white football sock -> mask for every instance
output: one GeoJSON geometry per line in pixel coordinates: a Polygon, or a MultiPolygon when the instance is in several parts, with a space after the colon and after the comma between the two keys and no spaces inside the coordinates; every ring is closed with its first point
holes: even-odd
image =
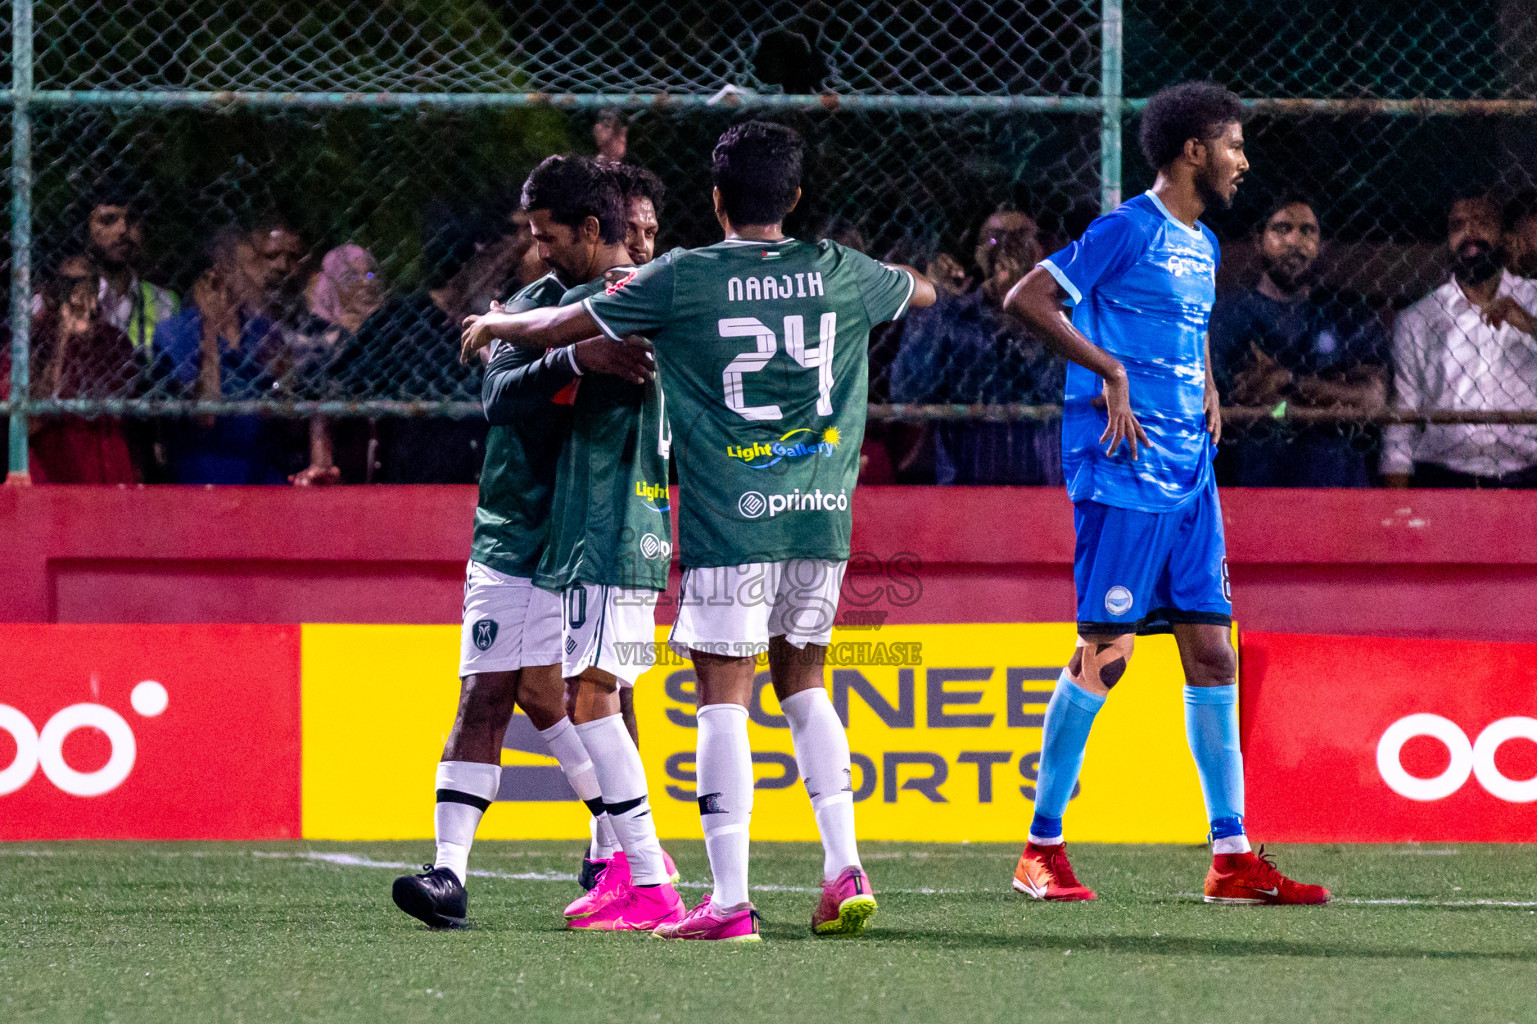
{"type": "Polygon", "coordinates": [[[538,733],[557,760],[569,784],[593,814],[589,858],[596,860],[608,859],[620,847],[604,809],[601,791],[594,766],[580,736],[569,718],[562,718],[557,724],[538,733]]]}
{"type": "Polygon", "coordinates": [[[850,752],[846,734],[825,690],[819,687],[791,695],[780,704],[789,722],[798,768],[811,801],[824,849],[823,881],[833,880],[845,867],[861,867],[855,835],[850,752]]]}
{"type": "Polygon", "coordinates": [[[753,772],[747,727],[747,709],[739,704],[710,704],[699,708],[696,762],[698,800],[708,857],[714,881],[712,905],[718,908],[732,907],[748,900],[749,829],[753,797],[753,772]]]}
{"type": "Polygon", "coordinates": [[[648,799],[645,774],[638,750],[625,727],[621,716],[616,714],[576,726],[595,768],[608,818],[628,860],[633,883],[640,886],[663,884],[668,878],[648,799]]]}
{"type": "Polygon", "coordinates": [[[485,810],[496,797],[499,789],[501,770],[499,765],[476,762],[442,761],[438,766],[435,779],[436,799],[434,816],[436,847],[434,867],[451,869],[462,885],[466,880],[468,857],[476,830],[485,810]]]}
{"type": "Polygon", "coordinates": [[[606,811],[590,819],[589,828],[590,841],[587,858],[595,861],[607,861],[622,849],[609,817],[606,811]]]}

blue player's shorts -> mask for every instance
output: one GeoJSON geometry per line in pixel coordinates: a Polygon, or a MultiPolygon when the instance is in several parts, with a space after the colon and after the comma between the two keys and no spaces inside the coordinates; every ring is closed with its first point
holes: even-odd
{"type": "Polygon", "coordinates": [[[1074,572],[1078,600],[1077,625],[1080,635],[1111,635],[1168,632],[1175,623],[1231,624],[1231,607],[1223,525],[1215,481],[1176,510],[1160,513],[1134,511],[1086,500],[1075,503],[1076,542],[1074,572]]]}

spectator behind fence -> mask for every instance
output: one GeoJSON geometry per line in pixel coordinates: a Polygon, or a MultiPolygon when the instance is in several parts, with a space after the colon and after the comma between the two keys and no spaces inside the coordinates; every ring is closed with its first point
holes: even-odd
{"type": "MultiPolygon", "coordinates": [[[[179,298],[173,291],[144,279],[145,212],[139,189],[129,180],[116,176],[105,176],[98,180],[85,199],[83,258],[95,276],[100,314],[104,321],[127,335],[142,366],[147,369],[152,356],[154,335],[160,324],[181,310],[179,298]]],[[[162,425],[158,421],[132,417],[123,423],[134,462],[146,481],[157,482],[164,477],[164,451],[160,441],[162,425]]],[[[41,295],[33,311],[41,310],[41,295]]]]}
{"type": "MultiPolygon", "coordinates": [[[[1021,212],[1001,208],[986,220],[977,253],[983,283],[970,293],[958,294],[943,288],[935,305],[909,313],[890,373],[892,402],[906,404],[1044,404],[1060,402],[1065,368],[1001,306],[1008,290],[1043,257],[1034,220],[1021,212]]],[[[1045,421],[940,422],[927,431],[933,442],[934,474],[937,484],[1045,485],[1061,483],[1059,424],[1045,421]]]]}
{"type": "Polygon", "coordinates": [[[1528,191],[1517,196],[1506,208],[1506,245],[1508,253],[1507,268],[1517,276],[1537,280],[1537,192],[1528,191]]]}
{"type": "Polygon", "coordinates": [[[104,179],[92,192],[86,220],[86,243],[84,255],[96,277],[100,318],[126,335],[136,351],[142,352],[147,360],[158,325],[180,311],[179,299],[172,290],[141,279],[145,225],[142,203],[127,183],[104,179]]]}
{"type": "MultiPolygon", "coordinates": [[[[1447,226],[1453,278],[1405,310],[1398,318],[1394,341],[1394,404],[1402,410],[1537,411],[1537,282],[1506,272],[1500,211],[1488,197],[1459,198],[1451,207],[1447,226]]],[[[1388,486],[1453,487],[1537,487],[1537,427],[1493,425],[1398,425],[1387,428],[1381,469],[1388,486]]]]}
{"type": "Polygon", "coordinates": [[[257,311],[281,327],[289,335],[307,316],[306,287],[309,282],[308,260],[303,242],[298,232],[281,218],[269,217],[257,223],[248,236],[259,281],[260,297],[256,304],[257,311]]]}
{"type": "MultiPolygon", "coordinates": [[[[320,397],[332,361],[350,344],[364,321],[384,304],[384,283],[377,261],[368,250],[349,242],[327,252],[306,292],[308,312],[290,339],[290,357],[297,390],[305,397],[320,397]]],[[[309,466],[290,477],[290,482],[302,486],[340,482],[341,472],[335,463],[333,431],[339,427],[323,416],[314,416],[309,423],[309,466]]],[[[350,422],[340,428],[344,433],[357,431],[357,424],[350,422]]]]}
{"type": "MultiPolygon", "coordinates": [[[[70,257],[37,297],[38,310],[31,324],[30,392],[34,399],[96,399],[133,397],[140,392],[142,373],[126,334],[108,321],[98,299],[99,278],[95,267],[84,257],[70,257]]],[[[29,473],[35,483],[130,484],[142,478],[130,451],[122,419],[114,416],[83,417],[71,414],[54,414],[29,417],[29,473]]],[[[0,397],[9,397],[10,379],[9,338],[0,359],[0,397]]]]}
{"type": "MultiPolygon", "coordinates": [[[[430,268],[421,289],[389,301],[362,323],[355,338],[337,357],[331,372],[331,390],[337,397],[432,401],[476,401],[479,396],[479,367],[461,367],[458,358],[462,318],[475,311],[483,284],[506,267],[507,236],[499,233],[513,222],[478,216],[446,217],[428,226],[424,260],[430,268]]],[[[472,483],[478,479],[488,425],[482,416],[457,419],[444,417],[380,418],[369,423],[371,433],[358,444],[337,442],[337,459],[345,482],[426,483],[472,483]]]]}
{"type": "MultiPolygon", "coordinates": [[[[1312,203],[1302,197],[1284,196],[1274,202],[1255,232],[1262,273],[1256,286],[1218,295],[1210,320],[1209,338],[1214,377],[1225,403],[1242,406],[1317,408],[1337,412],[1343,421],[1375,415],[1385,407],[1390,342],[1373,312],[1359,297],[1320,288],[1315,272],[1320,251],[1320,227],[1312,203]]],[[[1357,430],[1346,422],[1291,428],[1272,419],[1227,430],[1218,466],[1222,483],[1240,486],[1363,487],[1371,483],[1367,444],[1352,439],[1357,430]]]]}
{"type": "MultiPolygon", "coordinates": [[[[257,399],[268,393],[278,378],[283,337],[272,320],[261,312],[269,295],[273,261],[259,254],[247,233],[231,226],[216,233],[208,248],[208,267],[194,283],[189,306],[160,326],[154,342],[156,380],[177,397],[208,401],[257,399]]],[[[171,482],[189,484],[283,484],[288,474],[280,424],[256,415],[200,416],[178,420],[166,425],[166,448],[171,482]]]]}

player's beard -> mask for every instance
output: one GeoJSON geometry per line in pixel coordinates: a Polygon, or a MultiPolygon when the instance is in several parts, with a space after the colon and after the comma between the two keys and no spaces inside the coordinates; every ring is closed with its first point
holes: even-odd
{"type": "Polygon", "coordinates": [[[1229,210],[1232,205],[1232,199],[1222,191],[1217,180],[1217,171],[1215,167],[1208,167],[1196,177],[1194,183],[1204,207],[1209,210],[1229,210]]]}
{"type": "Polygon", "coordinates": [[[1454,275],[1459,282],[1475,286],[1485,283],[1499,274],[1504,269],[1505,255],[1502,248],[1480,239],[1475,239],[1465,243],[1453,256],[1452,267],[1454,275]]]}

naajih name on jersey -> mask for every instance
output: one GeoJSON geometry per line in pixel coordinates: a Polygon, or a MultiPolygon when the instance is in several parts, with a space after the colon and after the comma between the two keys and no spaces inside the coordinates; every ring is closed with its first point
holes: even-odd
{"type": "Polygon", "coordinates": [[[820,296],[824,295],[822,275],[819,271],[776,276],[770,275],[761,278],[750,276],[745,278],[731,277],[728,282],[728,301],[751,301],[774,300],[786,298],[820,296]]]}

